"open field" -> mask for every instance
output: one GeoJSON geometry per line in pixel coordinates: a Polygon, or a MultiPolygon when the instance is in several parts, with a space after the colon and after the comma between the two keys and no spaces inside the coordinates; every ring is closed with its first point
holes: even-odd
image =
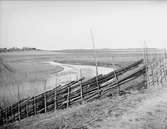
{"type": "MultiPolygon", "coordinates": [[[[58,62],[72,64],[77,64],[94,65],[94,51],[90,49],[84,49],[82,50],[68,50],[50,51],[44,51],[26,52],[17,52],[5,53],[1,53],[1,55],[7,62],[30,61],[40,62],[41,61],[52,61],[54,60],[58,62]]],[[[127,51],[129,50],[123,51],[125,50],[117,50],[119,51],[113,50],[100,49],[98,50],[97,51],[97,56],[98,64],[101,66],[111,66],[113,62],[118,65],[123,66],[123,64],[126,64],[130,62],[133,62],[143,57],[143,51],[144,50],[140,49],[137,51],[132,50],[134,49],[127,51]]]]}
{"type": "MultiPolygon", "coordinates": [[[[57,73],[63,70],[64,69],[60,66],[55,66],[47,64],[46,62],[54,61],[62,63],[72,64],[89,65],[94,65],[94,51],[90,50],[63,50],[59,51],[33,51],[17,52],[1,53],[0,56],[5,64],[13,70],[7,72],[2,69],[0,75],[1,76],[0,81],[0,90],[1,106],[8,105],[18,100],[17,95],[18,97],[18,86],[19,88],[20,94],[20,98],[24,98],[26,97],[35,95],[40,93],[44,91],[44,88],[46,81],[51,74],[57,73]]],[[[99,49],[101,50],[97,50],[97,55],[98,65],[102,66],[107,67],[113,68],[114,66],[118,67],[122,67],[126,65],[142,58],[143,58],[143,51],[142,49],[136,50],[117,50],[99,49]],[[112,64],[114,63],[115,65],[112,64]]]]}

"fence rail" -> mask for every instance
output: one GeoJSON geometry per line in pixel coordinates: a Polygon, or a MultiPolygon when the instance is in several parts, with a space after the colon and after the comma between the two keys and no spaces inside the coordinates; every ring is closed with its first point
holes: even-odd
{"type": "Polygon", "coordinates": [[[104,75],[101,74],[86,81],[84,77],[80,79],[75,81],[71,81],[71,82],[62,86],[59,86],[53,89],[33,97],[24,99],[10,106],[5,108],[0,111],[0,125],[1,125],[13,122],[34,115],[47,112],[66,108],[77,103],[79,103],[83,101],[87,101],[88,102],[94,100],[99,97],[108,95],[109,94],[113,94],[114,88],[115,90],[118,86],[123,86],[124,84],[137,78],[145,73],[145,65],[143,65],[143,60],[140,60],[123,68],[116,70],[114,74],[114,71],[104,75]],[[118,80],[115,79],[115,73],[116,75],[118,80]],[[97,81],[98,79],[98,83],[97,85],[97,81]]]}

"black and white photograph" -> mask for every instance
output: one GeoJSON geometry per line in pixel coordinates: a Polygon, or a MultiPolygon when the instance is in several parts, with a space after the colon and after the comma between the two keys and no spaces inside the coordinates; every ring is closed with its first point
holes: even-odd
{"type": "Polygon", "coordinates": [[[167,0],[0,0],[0,129],[167,129],[167,0]]]}

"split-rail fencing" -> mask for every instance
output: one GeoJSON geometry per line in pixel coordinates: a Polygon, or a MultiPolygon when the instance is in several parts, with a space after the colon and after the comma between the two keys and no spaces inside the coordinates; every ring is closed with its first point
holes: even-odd
{"type": "Polygon", "coordinates": [[[72,81],[69,83],[62,86],[59,86],[53,89],[33,97],[24,99],[10,106],[5,108],[0,111],[0,125],[6,124],[9,123],[23,119],[27,117],[42,113],[66,108],[72,105],[80,103],[84,101],[88,102],[96,99],[102,96],[112,95],[114,90],[118,91],[118,89],[120,94],[120,87],[123,87],[124,84],[133,80],[139,77],[145,73],[145,65],[143,64],[143,60],[140,60],[127,66],[111,72],[107,74],[103,75],[101,74],[92,78],[88,80],[84,80],[84,77],[79,79],[80,80],[72,81]]]}

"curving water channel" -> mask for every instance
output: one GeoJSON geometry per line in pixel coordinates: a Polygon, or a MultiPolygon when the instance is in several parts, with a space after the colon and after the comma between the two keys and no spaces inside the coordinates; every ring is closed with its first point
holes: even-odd
{"type": "MultiPolygon", "coordinates": [[[[55,73],[51,75],[50,76],[47,81],[47,85],[46,83],[47,89],[51,89],[57,86],[58,85],[62,85],[71,81],[79,79],[81,77],[85,77],[85,79],[87,79],[95,76],[96,75],[96,71],[95,66],[87,65],[77,65],[65,64],[52,61],[50,62],[46,62],[49,63],[51,65],[63,67],[64,69],[61,71],[57,73],[55,73]]],[[[104,67],[98,67],[98,73],[101,74],[106,74],[114,70],[112,69],[114,68],[104,67]]]]}

